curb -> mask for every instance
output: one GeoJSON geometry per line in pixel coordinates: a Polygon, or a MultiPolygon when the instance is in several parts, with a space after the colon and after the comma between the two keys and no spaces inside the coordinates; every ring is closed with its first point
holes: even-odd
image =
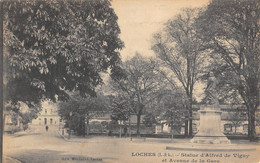
{"type": "Polygon", "coordinates": [[[57,130],[57,132],[61,138],[62,138],[66,141],[70,142],[74,142],[81,143],[81,141],[72,140],[67,138],[63,135],[57,130]]]}
{"type": "Polygon", "coordinates": [[[22,162],[16,159],[9,156],[4,156],[3,159],[3,163],[22,163],[22,162]]]}
{"type": "Polygon", "coordinates": [[[62,138],[67,141],[68,139],[63,135],[58,131],[60,130],[57,130],[58,135],[62,138]]]}
{"type": "Polygon", "coordinates": [[[242,149],[238,149],[232,148],[228,149],[222,148],[223,149],[219,148],[221,149],[214,148],[216,149],[212,148],[214,149],[204,148],[197,148],[189,147],[191,148],[187,147],[186,148],[184,147],[185,148],[177,147],[172,147],[166,146],[166,150],[171,150],[186,151],[200,151],[207,152],[205,151],[214,152],[239,152],[252,151],[256,151],[256,149],[254,148],[242,149]]]}
{"type": "MultiPolygon", "coordinates": [[[[63,135],[57,130],[57,132],[61,138],[63,138],[65,141],[70,142],[83,143],[87,142],[84,140],[73,140],[73,138],[69,139],[65,136],[63,135]]],[[[145,140],[147,139],[144,138],[140,139],[141,140],[136,142],[145,142],[145,140]]],[[[130,142],[135,142],[131,140],[133,139],[129,139],[130,142]]]]}

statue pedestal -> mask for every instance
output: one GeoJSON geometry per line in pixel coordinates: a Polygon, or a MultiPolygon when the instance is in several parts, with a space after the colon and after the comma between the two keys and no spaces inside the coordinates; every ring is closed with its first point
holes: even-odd
{"type": "Polygon", "coordinates": [[[230,140],[228,140],[226,136],[222,133],[221,128],[221,114],[220,107],[217,105],[207,105],[201,107],[199,113],[200,111],[200,122],[199,131],[194,137],[191,141],[192,143],[205,144],[230,144],[230,140]]]}

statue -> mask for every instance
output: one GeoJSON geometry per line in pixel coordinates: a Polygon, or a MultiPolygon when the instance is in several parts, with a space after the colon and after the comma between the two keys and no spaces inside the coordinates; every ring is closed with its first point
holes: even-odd
{"type": "Polygon", "coordinates": [[[218,97],[217,92],[217,80],[212,72],[211,73],[210,71],[209,76],[207,83],[207,87],[205,91],[206,97],[206,103],[209,105],[219,105],[218,97]]]}
{"type": "Polygon", "coordinates": [[[217,80],[212,72],[209,72],[209,77],[207,82],[207,86],[205,92],[206,96],[205,101],[206,99],[206,105],[202,105],[199,112],[200,114],[200,120],[199,131],[191,141],[192,143],[205,144],[230,144],[230,140],[228,140],[226,136],[223,133],[221,127],[221,114],[222,114],[218,99],[218,93],[217,84],[218,84],[217,80]]]}

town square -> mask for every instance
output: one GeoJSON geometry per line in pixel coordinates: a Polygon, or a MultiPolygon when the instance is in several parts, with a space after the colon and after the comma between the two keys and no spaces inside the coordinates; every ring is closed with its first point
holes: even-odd
{"type": "Polygon", "coordinates": [[[258,0],[85,0],[1,0],[0,5],[0,80],[1,84],[0,121],[1,140],[0,163],[39,163],[103,162],[120,163],[144,162],[207,163],[260,163],[259,149],[260,125],[260,9],[258,0]]]}

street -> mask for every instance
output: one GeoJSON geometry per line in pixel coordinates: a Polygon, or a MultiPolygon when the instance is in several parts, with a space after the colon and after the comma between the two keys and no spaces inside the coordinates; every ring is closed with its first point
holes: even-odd
{"type": "MultiPolygon", "coordinates": [[[[47,163],[56,162],[60,162],[64,163],[69,162],[193,162],[257,162],[260,160],[257,154],[258,151],[233,152],[229,151],[221,152],[222,151],[213,152],[181,150],[166,150],[166,146],[188,144],[190,139],[181,139],[170,141],[170,139],[148,138],[145,139],[141,138],[134,138],[131,142],[129,138],[99,137],[77,138],[73,138],[69,141],[62,138],[58,133],[58,128],[53,126],[49,127],[49,131],[46,133],[44,126],[39,126],[30,132],[22,132],[12,135],[4,134],[4,155],[19,161],[28,163],[49,162],[47,163]],[[202,159],[202,154],[205,154],[202,159]]],[[[247,141],[235,141],[235,143],[240,143],[235,147],[238,148],[248,146],[255,148],[259,148],[259,144],[250,143],[247,141]]],[[[4,158],[6,163],[15,162],[4,158]]]]}
{"type": "MultiPolygon", "coordinates": [[[[4,154],[11,157],[24,162],[72,162],[70,161],[79,162],[116,162],[119,158],[123,160],[126,158],[125,155],[130,156],[132,152],[138,151],[140,145],[136,143],[131,143],[128,138],[123,138],[119,140],[119,142],[117,138],[106,138],[102,137],[92,138],[86,139],[86,143],[76,142],[70,142],[63,139],[59,136],[57,132],[57,128],[53,127],[54,126],[49,127],[49,131],[47,132],[44,130],[43,125],[42,129],[37,130],[29,134],[9,135],[4,135],[4,154]],[[128,150],[132,147],[137,150],[128,150]]],[[[150,147],[147,151],[153,151],[150,147]]]]}

